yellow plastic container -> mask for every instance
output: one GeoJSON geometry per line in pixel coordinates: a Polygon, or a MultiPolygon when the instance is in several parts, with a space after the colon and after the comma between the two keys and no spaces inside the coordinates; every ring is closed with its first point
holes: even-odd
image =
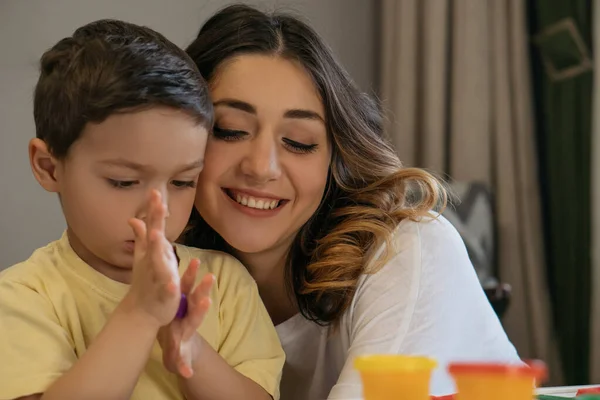
{"type": "Polygon", "coordinates": [[[436,361],[429,358],[397,355],[374,355],[355,358],[355,367],[360,373],[363,386],[364,400],[388,400],[392,399],[413,400],[429,400],[429,389],[431,374],[433,370],[437,365],[436,361]]]}
{"type": "Polygon", "coordinates": [[[542,362],[536,361],[525,365],[496,364],[488,363],[450,363],[448,370],[455,380],[457,391],[456,400],[479,400],[483,399],[490,400],[531,400],[534,396],[535,384],[546,378],[546,367],[542,362]]]}

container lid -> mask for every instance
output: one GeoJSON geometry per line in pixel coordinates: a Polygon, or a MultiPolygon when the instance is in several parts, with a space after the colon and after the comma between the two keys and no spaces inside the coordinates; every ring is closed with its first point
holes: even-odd
{"type": "Polygon", "coordinates": [[[478,363],[466,362],[455,362],[449,364],[448,371],[452,374],[484,374],[505,375],[513,377],[530,377],[537,380],[542,380],[546,378],[547,370],[546,365],[540,361],[530,361],[524,364],[496,363],[488,363],[482,362],[478,363]]]}
{"type": "Polygon", "coordinates": [[[357,357],[354,362],[355,368],[364,372],[368,371],[405,372],[412,372],[431,371],[437,366],[437,362],[431,358],[416,356],[394,355],[388,354],[390,355],[373,355],[357,357]]]}

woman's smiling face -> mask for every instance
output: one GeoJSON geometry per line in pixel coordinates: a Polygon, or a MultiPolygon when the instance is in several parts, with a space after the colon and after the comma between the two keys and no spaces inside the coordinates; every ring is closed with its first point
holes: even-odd
{"type": "Polygon", "coordinates": [[[233,247],[242,253],[259,253],[283,246],[288,247],[299,230],[317,210],[325,191],[331,158],[331,148],[327,134],[323,104],[309,75],[300,65],[280,57],[259,55],[242,55],[226,62],[220,67],[211,83],[211,94],[215,107],[215,122],[214,133],[209,139],[205,156],[205,166],[199,181],[195,205],[205,221],[233,247]]]}

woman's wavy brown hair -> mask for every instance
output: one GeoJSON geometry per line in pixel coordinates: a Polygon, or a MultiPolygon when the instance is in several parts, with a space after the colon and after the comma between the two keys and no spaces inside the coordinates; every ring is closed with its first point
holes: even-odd
{"type": "MultiPolygon", "coordinates": [[[[211,82],[224,62],[242,54],[262,54],[282,57],[301,64],[312,78],[325,107],[327,129],[333,150],[326,191],[317,211],[298,233],[289,252],[286,271],[289,292],[295,299],[301,312],[306,318],[321,324],[336,323],[352,301],[360,274],[374,272],[388,260],[391,253],[386,251],[376,257],[375,252],[381,245],[389,241],[399,222],[407,218],[415,220],[428,215],[431,211],[445,206],[447,195],[442,183],[426,171],[413,168],[404,168],[383,132],[382,113],[373,99],[358,89],[314,30],[295,17],[285,14],[266,14],[247,5],[233,5],[223,9],[208,20],[187,50],[204,77],[211,82]]],[[[193,210],[190,227],[184,239],[188,245],[230,251],[226,242],[193,210]]]]}

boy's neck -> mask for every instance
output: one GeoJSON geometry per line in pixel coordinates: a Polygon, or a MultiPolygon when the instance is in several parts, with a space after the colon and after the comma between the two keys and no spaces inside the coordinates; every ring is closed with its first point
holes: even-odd
{"type": "Polygon", "coordinates": [[[92,268],[112,280],[126,284],[130,284],[131,280],[132,272],[131,268],[124,268],[109,264],[92,253],[79,239],[72,231],[70,228],[67,228],[67,234],[70,246],[77,255],[81,259],[92,268]]]}

